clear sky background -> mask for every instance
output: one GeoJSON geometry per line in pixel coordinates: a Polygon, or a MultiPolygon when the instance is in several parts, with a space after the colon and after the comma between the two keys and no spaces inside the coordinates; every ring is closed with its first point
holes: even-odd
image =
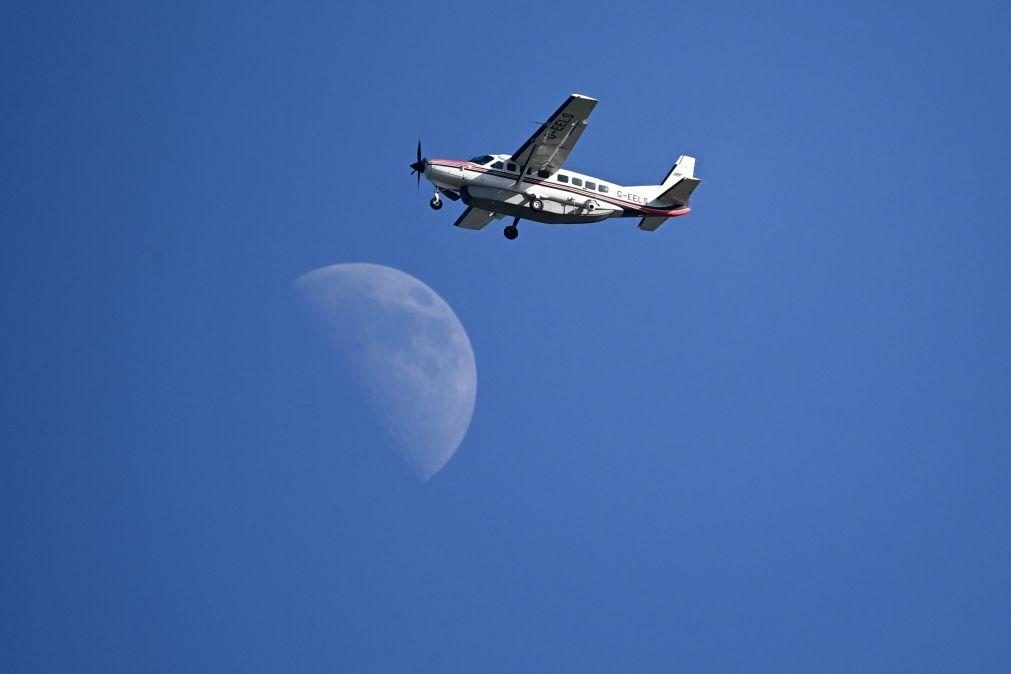
{"type": "Polygon", "coordinates": [[[1010,13],[1005,3],[590,3],[572,3],[36,3],[5,4],[0,35],[0,672],[1007,672],[1011,667],[1011,223],[1008,219],[1010,13]],[[414,479],[374,434],[299,310],[290,281],[317,266],[375,261],[419,277],[453,305],[477,354],[478,398],[472,425],[454,459],[427,484],[414,479]],[[630,219],[563,228],[524,222],[519,240],[451,228],[460,204],[431,212],[408,171],[420,135],[427,155],[459,158],[514,150],[571,91],[601,100],[568,167],[627,184],[658,182],[681,152],[698,156],[694,212],[645,234],[630,219]]]}

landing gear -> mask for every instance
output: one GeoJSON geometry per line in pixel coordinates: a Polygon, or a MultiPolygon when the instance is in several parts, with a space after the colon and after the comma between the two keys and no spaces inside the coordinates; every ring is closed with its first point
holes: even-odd
{"type": "Polygon", "coordinates": [[[533,198],[530,203],[530,208],[535,211],[543,211],[543,202],[537,198],[533,198]]]}
{"type": "Polygon", "coordinates": [[[504,228],[504,236],[509,240],[514,240],[519,236],[519,231],[517,225],[520,219],[521,218],[516,217],[512,225],[509,225],[504,228]]]}
{"type": "Polygon", "coordinates": [[[442,202],[438,193],[437,192],[429,202],[430,207],[434,210],[438,210],[442,208],[442,202]]]}

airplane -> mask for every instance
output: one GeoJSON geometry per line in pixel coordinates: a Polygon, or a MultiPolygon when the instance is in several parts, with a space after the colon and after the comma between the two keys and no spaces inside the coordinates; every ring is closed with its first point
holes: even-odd
{"type": "Polygon", "coordinates": [[[521,219],[553,224],[589,223],[616,217],[640,217],[638,228],[653,232],[669,218],[688,214],[690,196],[701,181],[694,176],[695,158],[682,154],[659,185],[625,186],[561,168],[587,125],[587,120],[598,100],[574,92],[520,148],[511,154],[480,155],[467,161],[423,158],[419,140],[416,162],[409,165],[419,184],[423,175],[436,188],[429,205],[435,210],[443,208],[442,195],[453,201],[462,200],[467,208],[454,224],[462,229],[481,230],[494,219],[512,216],[514,221],[503,229],[505,237],[511,241],[519,237],[518,225],[521,219]]]}

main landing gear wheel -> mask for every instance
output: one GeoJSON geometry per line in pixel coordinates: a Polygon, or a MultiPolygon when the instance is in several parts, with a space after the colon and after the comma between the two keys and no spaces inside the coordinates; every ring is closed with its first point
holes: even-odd
{"type": "Polygon", "coordinates": [[[542,211],[543,207],[543,202],[539,199],[535,198],[530,201],[530,208],[535,211],[542,211]]]}
{"type": "Polygon", "coordinates": [[[441,200],[438,196],[434,196],[429,202],[430,206],[433,210],[437,210],[441,209],[443,204],[441,200]]]}
{"type": "Polygon", "coordinates": [[[514,240],[519,236],[519,231],[517,226],[521,218],[516,217],[511,225],[504,227],[504,233],[505,237],[509,240],[514,240]]]}

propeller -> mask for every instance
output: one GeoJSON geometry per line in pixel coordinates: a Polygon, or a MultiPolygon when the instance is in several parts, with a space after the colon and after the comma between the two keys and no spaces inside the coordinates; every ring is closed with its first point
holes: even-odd
{"type": "Polygon", "coordinates": [[[417,182],[420,190],[420,182],[421,176],[424,172],[427,166],[427,159],[422,158],[421,142],[419,138],[417,149],[417,158],[416,162],[411,164],[412,171],[411,175],[417,174],[417,182]]]}

